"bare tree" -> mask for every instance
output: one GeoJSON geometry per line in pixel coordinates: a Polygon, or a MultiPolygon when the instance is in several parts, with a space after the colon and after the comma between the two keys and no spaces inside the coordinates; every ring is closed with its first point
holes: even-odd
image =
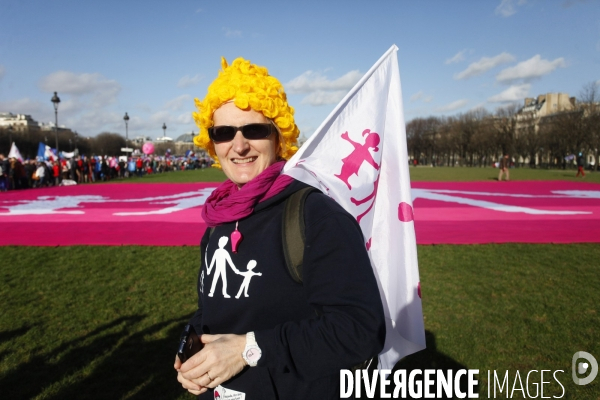
{"type": "Polygon", "coordinates": [[[600,146],[600,85],[596,82],[588,82],[583,88],[580,94],[580,100],[579,107],[583,112],[583,129],[587,132],[586,137],[587,143],[590,151],[593,151],[594,155],[594,164],[596,170],[600,169],[600,162],[599,158],[600,146]]]}
{"type": "Polygon", "coordinates": [[[509,154],[514,155],[515,151],[515,142],[517,135],[517,113],[519,108],[518,105],[514,103],[497,109],[495,115],[495,121],[494,125],[495,129],[497,152],[499,152],[501,156],[505,154],[509,154]]]}
{"type": "MultiPolygon", "coordinates": [[[[11,130],[7,128],[0,128],[0,153],[8,154],[12,143],[14,141],[22,156],[26,158],[36,158],[38,151],[39,143],[47,144],[54,147],[54,132],[43,131],[38,128],[33,128],[27,127],[27,128],[16,130],[11,130]]],[[[79,142],[79,135],[68,129],[59,129],[58,134],[59,148],[65,151],[69,151],[75,148],[79,142]]]]}
{"type": "Polygon", "coordinates": [[[593,151],[596,168],[600,169],[600,86],[594,82],[585,84],[580,95],[580,100],[572,109],[540,118],[533,112],[523,112],[516,103],[497,109],[492,117],[485,109],[474,110],[464,114],[441,118],[418,118],[407,123],[407,136],[409,152],[414,158],[453,166],[457,164],[474,166],[487,164],[492,156],[509,153],[529,161],[530,167],[535,167],[536,162],[565,166],[565,156],[574,153],[593,151]]]}
{"type": "Polygon", "coordinates": [[[407,143],[410,155],[421,163],[433,163],[436,156],[436,143],[439,134],[438,127],[440,124],[440,120],[435,117],[429,117],[427,118],[417,118],[412,120],[406,125],[407,143]]]}
{"type": "Polygon", "coordinates": [[[536,168],[536,158],[541,161],[542,155],[543,141],[542,137],[538,131],[533,115],[529,113],[516,115],[517,125],[515,144],[515,152],[526,160],[528,158],[530,168],[536,168]]]}
{"type": "Polygon", "coordinates": [[[103,132],[96,136],[93,140],[91,148],[92,152],[98,155],[108,155],[113,156],[121,154],[121,148],[125,146],[125,138],[119,134],[115,133],[107,132],[103,132]]]}

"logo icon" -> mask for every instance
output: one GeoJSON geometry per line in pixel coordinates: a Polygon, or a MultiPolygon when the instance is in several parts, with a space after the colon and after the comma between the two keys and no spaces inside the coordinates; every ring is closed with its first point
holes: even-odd
{"type": "Polygon", "coordinates": [[[580,385],[586,385],[592,382],[596,377],[598,373],[598,364],[596,359],[589,353],[583,351],[579,351],[574,354],[572,360],[572,377],[575,384],[580,385]],[[584,378],[579,378],[577,374],[581,375],[584,374],[590,369],[589,375],[584,378]],[[581,362],[577,363],[578,359],[584,359],[588,362],[581,362]]]}

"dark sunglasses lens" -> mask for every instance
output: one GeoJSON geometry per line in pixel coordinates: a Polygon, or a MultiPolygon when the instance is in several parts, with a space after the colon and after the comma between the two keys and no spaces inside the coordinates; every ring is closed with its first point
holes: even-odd
{"type": "Polygon", "coordinates": [[[235,136],[236,132],[236,128],[231,126],[218,126],[216,127],[212,127],[208,129],[210,138],[215,142],[219,142],[232,141],[235,136]]]}
{"type": "Polygon", "coordinates": [[[261,139],[265,138],[270,135],[271,129],[271,124],[250,124],[242,127],[242,132],[245,138],[250,140],[257,139],[261,139]]]}
{"type": "Polygon", "coordinates": [[[251,140],[262,139],[267,137],[271,134],[272,125],[269,123],[262,124],[258,123],[256,124],[249,124],[241,127],[227,126],[216,126],[208,129],[209,137],[215,142],[225,142],[233,140],[239,128],[245,138],[251,140]]]}

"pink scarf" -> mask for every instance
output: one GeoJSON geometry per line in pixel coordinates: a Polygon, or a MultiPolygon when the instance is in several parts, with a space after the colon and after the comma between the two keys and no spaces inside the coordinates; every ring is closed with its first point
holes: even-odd
{"type": "Polygon", "coordinates": [[[291,176],[280,174],[286,161],[282,161],[274,163],[249,182],[243,185],[241,189],[229,179],[224,182],[216,189],[212,193],[208,198],[202,210],[202,217],[209,227],[213,227],[217,225],[239,220],[251,214],[257,204],[274,196],[284,190],[293,180],[291,176]]]}

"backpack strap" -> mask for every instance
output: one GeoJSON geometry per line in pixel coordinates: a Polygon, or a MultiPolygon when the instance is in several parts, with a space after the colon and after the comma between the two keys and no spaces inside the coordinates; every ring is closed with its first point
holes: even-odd
{"type": "MultiPolygon", "coordinates": [[[[295,282],[302,284],[302,270],[305,240],[304,206],[307,196],[314,191],[320,191],[313,187],[306,187],[296,192],[286,199],[282,221],[282,227],[283,249],[288,270],[291,276],[295,282]]],[[[376,355],[350,368],[353,372],[357,370],[365,370],[372,372],[378,365],[378,356],[376,355]]],[[[323,313],[316,309],[315,310],[317,317],[321,317],[323,313]]]]}
{"type": "Polygon", "coordinates": [[[302,283],[302,270],[305,241],[305,233],[304,210],[305,200],[310,193],[318,191],[315,187],[306,187],[296,192],[286,199],[282,220],[282,236],[283,250],[287,268],[293,280],[298,283],[302,283]]]}

